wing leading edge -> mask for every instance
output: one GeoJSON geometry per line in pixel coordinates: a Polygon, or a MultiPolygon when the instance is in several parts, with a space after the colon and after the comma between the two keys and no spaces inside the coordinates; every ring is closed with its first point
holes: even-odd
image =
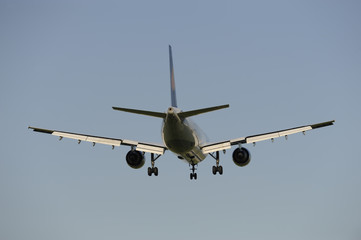
{"type": "Polygon", "coordinates": [[[82,141],[91,142],[93,143],[93,147],[96,143],[102,144],[109,145],[113,148],[116,146],[124,145],[137,147],[136,148],[137,151],[152,153],[162,155],[167,148],[165,146],[157,144],[147,143],[129,140],[123,139],[110,138],[97,136],[88,135],[68,132],[53,130],[39,128],[33,127],[27,127],[31,129],[36,132],[44,133],[53,135],[58,136],[60,141],[63,138],[68,138],[78,140],[78,144],[82,141]]]}
{"type": "Polygon", "coordinates": [[[334,120],[310,125],[287,129],[279,131],[272,132],[261,134],[244,137],[229,140],[205,145],[201,147],[203,153],[205,154],[228,149],[233,145],[246,144],[251,143],[255,143],[257,142],[271,139],[273,141],[274,138],[283,137],[284,135],[287,139],[287,136],[293,134],[302,132],[304,133],[307,131],[319,128],[328,126],[333,125],[335,121],[334,120]]]}

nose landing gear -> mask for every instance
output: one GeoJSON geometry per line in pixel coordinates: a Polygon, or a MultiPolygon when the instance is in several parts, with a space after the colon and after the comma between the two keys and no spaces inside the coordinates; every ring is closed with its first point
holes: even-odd
{"type": "Polygon", "coordinates": [[[197,178],[197,173],[195,172],[196,168],[195,169],[196,164],[192,163],[191,166],[192,164],[192,169],[191,167],[192,173],[190,173],[190,179],[193,180],[193,179],[196,180],[197,178]]]}

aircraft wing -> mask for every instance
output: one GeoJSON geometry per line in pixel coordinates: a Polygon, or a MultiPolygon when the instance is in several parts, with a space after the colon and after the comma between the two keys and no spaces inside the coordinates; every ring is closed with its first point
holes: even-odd
{"type": "Polygon", "coordinates": [[[201,147],[203,153],[205,154],[214,152],[224,150],[231,148],[232,145],[237,145],[241,144],[254,143],[254,144],[257,142],[271,139],[273,141],[274,138],[282,137],[285,136],[287,140],[288,135],[289,135],[302,132],[304,133],[307,131],[319,128],[328,126],[333,125],[334,121],[335,120],[332,121],[325,122],[309,125],[303,126],[272,132],[255,135],[234,139],[205,145],[201,147]]]}
{"type": "Polygon", "coordinates": [[[119,139],[103,137],[88,135],[68,132],[53,130],[38,128],[32,127],[28,127],[36,132],[44,133],[53,135],[58,136],[60,141],[63,138],[68,138],[78,140],[78,144],[82,141],[92,142],[93,146],[97,143],[102,144],[109,145],[113,147],[123,145],[131,146],[135,147],[137,151],[152,153],[162,155],[167,148],[163,145],[147,143],[129,140],[123,139],[119,139]]]}

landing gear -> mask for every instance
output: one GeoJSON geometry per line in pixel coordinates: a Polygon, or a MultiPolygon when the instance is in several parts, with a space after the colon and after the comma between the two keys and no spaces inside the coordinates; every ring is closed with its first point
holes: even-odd
{"type": "Polygon", "coordinates": [[[193,179],[197,180],[197,173],[190,173],[190,179],[193,180],[193,179]]]}
{"type": "Polygon", "coordinates": [[[194,180],[192,179],[197,180],[197,173],[195,173],[196,167],[195,169],[196,164],[192,163],[191,166],[192,164],[192,169],[191,167],[192,173],[190,173],[190,179],[192,180],[194,180]]]}
{"type": "Polygon", "coordinates": [[[213,176],[214,175],[218,174],[216,173],[218,172],[221,176],[223,173],[223,167],[221,166],[213,166],[212,169],[213,176]]]}
{"type": "Polygon", "coordinates": [[[158,176],[158,168],[156,167],[148,167],[148,176],[150,176],[154,173],[155,176],[158,176]]]}
{"type": "Polygon", "coordinates": [[[223,174],[223,168],[220,164],[219,166],[219,150],[218,152],[217,150],[216,155],[215,157],[213,154],[209,154],[216,160],[216,166],[213,166],[212,168],[212,172],[214,176],[215,174],[216,176],[217,172],[221,175],[223,174]]]}
{"type": "Polygon", "coordinates": [[[158,169],[159,168],[155,167],[155,160],[156,160],[162,155],[157,155],[155,158],[154,153],[151,153],[151,167],[148,167],[148,176],[152,176],[153,172],[155,176],[158,176],[158,169]]]}

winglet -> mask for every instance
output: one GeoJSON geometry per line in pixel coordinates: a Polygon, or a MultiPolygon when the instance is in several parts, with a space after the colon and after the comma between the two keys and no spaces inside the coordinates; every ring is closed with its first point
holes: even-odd
{"type": "Polygon", "coordinates": [[[170,44],[169,46],[169,53],[170,71],[170,77],[171,95],[171,103],[172,107],[177,107],[176,91],[175,86],[174,71],[172,55],[172,48],[170,44]]]}
{"type": "Polygon", "coordinates": [[[39,132],[44,133],[51,134],[55,131],[46,129],[38,128],[37,128],[29,126],[28,129],[31,129],[35,132],[39,132]]]}
{"type": "Polygon", "coordinates": [[[312,129],[315,129],[327,126],[334,125],[335,120],[330,121],[311,125],[312,129]]]}

